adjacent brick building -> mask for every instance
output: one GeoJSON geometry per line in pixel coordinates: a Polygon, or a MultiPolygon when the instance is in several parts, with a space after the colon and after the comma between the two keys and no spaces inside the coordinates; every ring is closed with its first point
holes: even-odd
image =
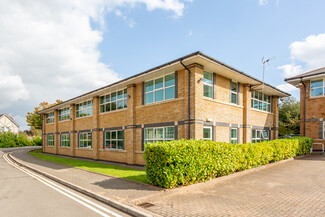
{"type": "Polygon", "coordinates": [[[143,157],[145,143],[163,140],[169,140],[185,138],[204,139],[236,143],[253,142],[277,138],[278,132],[278,98],[290,96],[288,94],[256,79],[200,52],[196,52],[120,81],[69,100],[40,112],[43,116],[43,152],[120,162],[131,164],[145,165],[143,157]]]}
{"type": "MultiPolygon", "coordinates": [[[[324,131],[325,112],[324,108],[325,104],[325,85],[324,81],[325,75],[325,68],[321,68],[292,77],[285,79],[285,81],[292,85],[293,85],[300,89],[300,132],[301,136],[305,136],[313,138],[315,142],[320,143],[320,142],[325,144],[325,129],[324,131]]],[[[316,149],[319,147],[315,147],[316,149]]]]}

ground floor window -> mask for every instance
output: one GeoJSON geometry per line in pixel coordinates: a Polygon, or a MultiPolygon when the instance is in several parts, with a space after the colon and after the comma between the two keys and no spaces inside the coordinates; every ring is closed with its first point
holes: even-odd
{"type": "Polygon", "coordinates": [[[54,136],[55,135],[51,134],[47,136],[47,146],[54,146],[54,136]]]}
{"type": "Polygon", "coordinates": [[[158,141],[168,141],[175,140],[175,127],[157,127],[155,128],[145,128],[145,136],[144,140],[145,144],[150,143],[152,143],[158,141]]]}
{"type": "Polygon", "coordinates": [[[238,129],[236,128],[231,128],[231,144],[237,144],[238,142],[238,129]]]}
{"type": "Polygon", "coordinates": [[[119,130],[117,131],[105,131],[105,143],[104,148],[107,149],[113,149],[124,150],[124,134],[123,130],[119,130]]]}
{"type": "Polygon", "coordinates": [[[270,131],[268,130],[259,130],[253,129],[252,132],[252,143],[255,143],[267,140],[267,141],[270,140],[270,131]]]}
{"type": "Polygon", "coordinates": [[[212,127],[205,126],[204,128],[203,126],[203,140],[212,140],[212,127]]]}
{"type": "Polygon", "coordinates": [[[79,135],[79,148],[92,148],[92,141],[91,132],[80,132],[79,135]]]}
{"type": "Polygon", "coordinates": [[[66,133],[65,134],[61,134],[61,147],[70,147],[70,135],[66,133]]]}

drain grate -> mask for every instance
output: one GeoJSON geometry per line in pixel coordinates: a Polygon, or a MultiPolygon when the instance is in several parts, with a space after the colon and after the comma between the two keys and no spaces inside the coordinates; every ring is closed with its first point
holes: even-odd
{"type": "Polygon", "coordinates": [[[154,205],[154,204],[146,202],[143,203],[141,203],[137,205],[143,208],[148,208],[156,205],[154,205]]]}

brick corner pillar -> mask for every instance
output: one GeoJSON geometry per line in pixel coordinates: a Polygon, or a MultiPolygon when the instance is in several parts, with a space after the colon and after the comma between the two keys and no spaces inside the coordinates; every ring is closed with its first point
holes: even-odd
{"type": "Polygon", "coordinates": [[[100,143],[99,136],[99,96],[94,96],[93,99],[93,124],[92,139],[93,157],[93,159],[97,160],[98,158],[99,146],[100,148],[99,141],[100,143]]]}
{"type": "MultiPolygon", "coordinates": [[[[191,134],[190,138],[198,139],[202,139],[203,137],[203,123],[197,121],[201,120],[205,117],[201,117],[201,114],[203,114],[202,109],[204,109],[203,92],[203,84],[204,70],[204,66],[201,65],[196,63],[191,64],[186,67],[191,71],[190,84],[190,113],[191,134]]],[[[186,107],[185,105],[186,111],[186,121],[188,118],[188,102],[186,99],[186,107]]],[[[188,122],[186,125],[186,138],[188,138],[188,122]]],[[[188,82],[188,73],[186,69],[186,75],[187,79],[186,79],[188,82]]],[[[187,89],[186,92],[188,92],[187,89]]]]}
{"type": "Polygon", "coordinates": [[[60,145],[60,135],[58,131],[58,111],[57,108],[54,112],[54,132],[55,130],[54,138],[55,136],[54,142],[55,150],[55,154],[58,154],[58,148],[60,145]]]}
{"type": "Polygon", "coordinates": [[[252,134],[251,125],[249,124],[250,122],[251,104],[251,96],[250,85],[248,84],[244,84],[243,93],[243,105],[244,109],[243,112],[243,143],[247,143],[251,142],[252,134]]]}
{"type": "Polygon", "coordinates": [[[124,135],[125,141],[124,140],[125,148],[126,152],[127,150],[127,164],[135,164],[134,154],[135,152],[136,144],[135,146],[136,141],[136,137],[135,118],[135,108],[136,100],[135,102],[136,92],[136,84],[129,84],[127,87],[127,126],[124,132],[125,132],[125,137],[124,135]]]}
{"type": "Polygon", "coordinates": [[[42,114],[42,152],[45,152],[45,147],[47,144],[47,136],[45,135],[46,133],[46,114],[42,114]]]}
{"type": "Polygon", "coordinates": [[[279,97],[275,96],[273,96],[272,99],[273,103],[272,101],[272,108],[273,106],[272,110],[274,115],[273,118],[273,132],[272,139],[276,139],[278,138],[279,118],[279,104],[278,100],[279,102],[279,97]]]}
{"type": "Polygon", "coordinates": [[[79,144],[75,144],[77,143],[75,142],[79,140],[75,138],[78,136],[75,132],[75,104],[71,104],[70,107],[70,142],[71,156],[75,156],[75,149],[78,145],[79,144]]]}

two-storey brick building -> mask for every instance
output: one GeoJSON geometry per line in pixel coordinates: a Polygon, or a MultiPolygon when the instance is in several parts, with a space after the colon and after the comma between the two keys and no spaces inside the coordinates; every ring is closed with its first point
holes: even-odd
{"type": "Polygon", "coordinates": [[[205,139],[235,143],[252,142],[277,138],[278,132],[278,98],[290,96],[288,94],[256,79],[200,52],[196,52],[144,72],[74,98],[40,112],[43,116],[43,152],[120,162],[131,164],[145,164],[143,157],[145,143],[164,140],[171,140],[184,138],[205,139]]]}
{"type": "Polygon", "coordinates": [[[325,143],[325,129],[324,131],[325,112],[324,108],[325,104],[325,67],[285,79],[286,82],[300,89],[300,132],[301,136],[305,136],[313,138],[315,142],[320,143],[325,143]]]}

